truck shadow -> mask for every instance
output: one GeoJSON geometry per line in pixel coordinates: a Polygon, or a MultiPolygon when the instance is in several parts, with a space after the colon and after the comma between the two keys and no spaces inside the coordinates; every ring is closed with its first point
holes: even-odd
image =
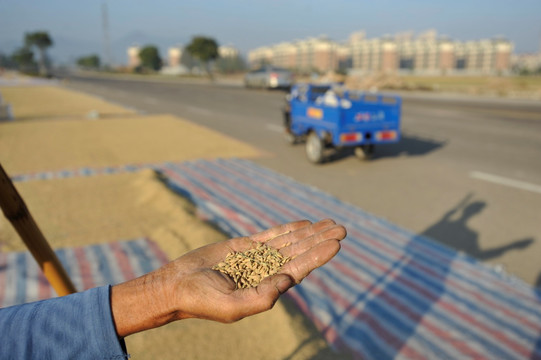
{"type": "MultiPolygon", "coordinates": [[[[403,156],[420,156],[428,154],[441,148],[446,145],[446,141],[441,141],[422,137],[414,134],[402,133],[400,141],[396,143],[380,145],[376,145],[371,161],[388,158],[403,156]]],[[[329,162],[341,160],[354,155],[354,148],[343,148],[345,149],[330,152],[327,158],[328,163],[329,162]]]]}
{"type": "Polygon", "coordinates": [[[426,138],[411,134],[403,133],[399,142],[380,146],[376,148],[373,159],[402,156],[419,156],[428,154],[441,148],[446,145],[446,141],[439,141],[434,139],[426,138]]]}

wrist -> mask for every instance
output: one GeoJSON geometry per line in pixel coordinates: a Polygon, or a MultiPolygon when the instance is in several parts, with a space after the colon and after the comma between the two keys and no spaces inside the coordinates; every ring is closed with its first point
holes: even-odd
{"type": "Polygon", "coordinates": [[[156,273],[151,273],[127,282],[113,286],[111,290],[111,307],[117,335],[122,338],[135,333],[164,325],[174,320],[176,311],[168,306],[168,297],[163,285],[160,274],[156,273]]]}

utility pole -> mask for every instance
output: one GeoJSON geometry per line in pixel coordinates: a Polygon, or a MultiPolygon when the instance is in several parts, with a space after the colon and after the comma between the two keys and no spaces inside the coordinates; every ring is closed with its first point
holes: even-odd
{"type": "Polygon", "coordinates": [[[110,67],[112,66],[111,51],[110,45],[109,28],[108,20],[107,5],[108,4],[104,3],[102,5],[102,24],[103,28],[104,46],[104,64],[106,68],[110,67]]]}

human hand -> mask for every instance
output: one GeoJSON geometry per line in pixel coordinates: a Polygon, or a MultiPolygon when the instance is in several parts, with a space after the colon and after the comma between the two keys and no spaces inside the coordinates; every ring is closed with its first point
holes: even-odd
{"type": "Polygon", "coordinates": [[[122,337],[140,331],[160,326],[172,321],[189,318],[207,319],[228,323],[271,309],[281,294],[294,285],[299,283],[313,270],[329,261],[340,249],[339,241],[346,236],[346,229],[329,219],[312,224],[308,221],[299,221],[277,226],[265,231],[246,237],[240,237],[202,247],[184,255],[155,271],[137,279],[113,287],[111,300],[117,333],[122,337]],[[226,255],[231,252],[244,251],[255,247],[261,242],[279,250],[282,255],[293,258],[278,273],[263,280],[256,288],[237,289],[232,279],[212,267],[225,259],[226,255]]]}

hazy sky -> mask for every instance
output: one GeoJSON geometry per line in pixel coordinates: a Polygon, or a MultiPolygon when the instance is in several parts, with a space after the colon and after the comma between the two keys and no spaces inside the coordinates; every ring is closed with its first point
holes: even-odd
{"type": "Polygon", "coordinates": [[[541,34],[541,0],[379,0],[375,1],[349,0],[233,0],[226,1],[184,0],[157,0],[151,1],[129,0],[89,1],[57,0],[0,0],[0,50],[7,52],[15,40],[21,42],[25,31],[46,30],[54,37],[103,45],[102,4],[107,3],[111,43],[136,32],[185,43],[194,35],[201,34],[212,36],[221,44],[235,45],[244,52],[260,46],[325,34],[334,40],[345,40],[353,31],[365,30],[368,38],[410,30],[416,33],[435,28],[438,33],[459,40],[470,40],[503,36],[515,43],[515,52],[536,52],[540,50],[541,34]]]}

